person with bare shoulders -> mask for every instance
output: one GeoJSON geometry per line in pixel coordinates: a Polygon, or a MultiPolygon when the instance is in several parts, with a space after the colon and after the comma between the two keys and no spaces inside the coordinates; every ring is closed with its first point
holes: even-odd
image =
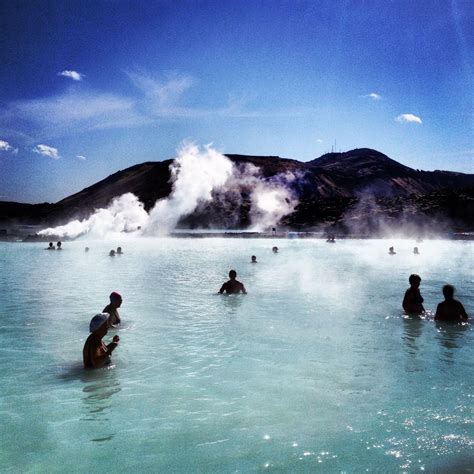
{"type": "Polygon", "coordinates": [[[118,335],[114,335],[112,342],[106,345],[102,340],[108,331],[108,314],[100,313],[91,318],[89,329],[91,333],[84,344],[83,353],[83,361],[85,369],[92,369],[104,367],[111,363],[111,355],[118,345],[120,339],[118,335]]]}
{"type": "Polygon", "coordinates": [[[230,270],[229,275],[229,281],[224,283],[219,291],[220,294],[226,293],[227,294],[240,294],[238,293],[248,294],[243,284],[236,279],[237,274],[235,270],[230,270]]]}
{"type": "Polygon", "coordinates": [[[453,322],[458,322],[465,321],[469,318],[462,304],[458,301],[453,298],[455,289],[452,285],[448,285],[443,286],[442,292],[445,298],[445,301],[438,304],[434,319],[438,321],[453,322]]]}
{"type": "Polygon", "coordinates": [[[421,279],[419,275],[413,274],[409,277],[410,288],[406,290],[402,305],[405,312],[410,315],[418,315],[422,314],[425,310],[423,304],[424,299],[421,295],[419,288],[420,287],[421,279]]]}
{"type": "Polygon", "coordinates": [[[62,250],[62,244],[59,240],[57,243],[57,250],[62,250]]]}
{"type": "Polygon", "coordinates": [[[49,246],[45,249],[48,250],[56,250],[54,246],[53,242],[49,242],[49,246]]]}
{"type": "Polygon", "coordinates": [[[251,263],[257,263],[257,257],[254,255],[252,255],[251,258],[251,263]]]}
{"type": "Polygon", "coordinates": [[[109,328],[115,327],[119,325],[121,321],[118,310],[122,303],[122,298],[120,294],[116,292],[112,292],[110,295],[110,303],[103,309],[103,313],[109,314],[108,325],[109,328]]]}

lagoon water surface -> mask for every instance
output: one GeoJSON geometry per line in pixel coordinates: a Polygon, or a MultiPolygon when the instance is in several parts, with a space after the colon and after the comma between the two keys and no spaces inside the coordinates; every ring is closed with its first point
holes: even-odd
{"type": "Polygon", "coordinates": [[[7,472],[98,472],[109,471],[166,472],[244,472],[266,470],[284,472],[385,472],[455,470],[474,466],[474,332],[471,326],[442,326],[429,319],[411,319],[402,317],[401,303],[410,273],[420,273],[426,309],[433,312],[442,299],[441,286],[452,282],[469,315],[474,316],[473,242],[437,241],[342,240],[333,245],[319,240],[219,239],[168,239],[66,242],[62,251],[44,251],[45,244],[0,243],[0,470],[7,472]],[[105,307],[111,290],[123,295],[121,342],[113,357],[113,368],[88,372],[82,369],[82,350],[91,317],[105,307]],[[250,294],[243,296],[219,296],[215,294],[233,267],[250,294]],[[122,245],[125,255],[108,257],[109,249],[122,245]],[[394,245],[398,255],[387,255],[389,245],[394,245]],[[258,257],[258,264],[249,264],[252,253],[258,257]],[[281,253],[272,254],[271,246],[278,245],[281,253]],[[414,244],[419,246],[421,255],[413,255],[414,244]]]}

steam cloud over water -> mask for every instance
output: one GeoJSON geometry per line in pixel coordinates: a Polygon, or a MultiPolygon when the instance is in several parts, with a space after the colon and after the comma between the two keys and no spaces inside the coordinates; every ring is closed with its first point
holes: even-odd
{"type": "Polygon", "coordinates": [[[172,186],[172,192],[167,198],[157,201],[148,215],[143,205],[135,195],[128,193],[114,199],[106,209],[97,209],[88,219],[72,221],[65,225],[40,231],[38,235],[74,238],[86,234],[99,238],[118,232],[132,232],[136,235],[145,235],[150,236],[165,235],[175,229],[180,219],[192,213],[200,207],[213,202],[220,206],[232,206],[235,211],[241,203],[243,194],[248,195],[250,202],[251,229],[261,231],[275,225],[285,216],[293,212],[298,202],[291,190],[291,183],[296,179],[295,175],[289,172],[264,179],[260,174],[259,167],[249,164],[239,167],[235,166],[229,159],[208,145],[202,149],[193,144],[186,144],[178,151],[178,155],[170,166],[172,186]]]}

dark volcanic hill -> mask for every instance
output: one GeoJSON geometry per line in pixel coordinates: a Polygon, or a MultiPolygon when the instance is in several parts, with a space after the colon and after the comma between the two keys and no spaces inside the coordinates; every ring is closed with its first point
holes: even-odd
{"type": "MultiPolygon", "coordinates": [[[[397,225],[408,220],[426,227],[435,222],[459,230],[472,230],[474,226],[474,175],[444,171],[419,171],[403,165],[373,149],[357,149],[342,153],[329,153],[309,162],[304,162],[272,156],[251,156],[228,154],[228,158],[238,167],[251,164],[259,168],[263,180],[289,171],[299,177],[291,186],[293,194],[298,198],[299,203],[294,213],[284,219],[283,225],[298,229],[306,229],[324,226],[335,226],[340,230],[350,230],[356,228],[359,233],[365,225],[372,232],[377,230],[374,222],[397,225]]],[[[98,208],[106,207],[113,198],[128,192],[135,194],[149,211],[157,200],[167,197],[172,190],[169,167],[173,160],[159,162],[147,162],[122,170],[91,186],[54,204],[47,203],[34,205],[0,202],[0,226],[4,227],[13,224],[59,225],[73,218],[85,218],[98,208]]],[[[181,225],[188,227],[223,227],[222,215],[216,203],[212,203],[182,220],[181,225]]],[[[231,223],[235,226],[244,228],[248,223],[248,202],[243,195],[239,209],[232,210],[238,218],[231,223]]]]}

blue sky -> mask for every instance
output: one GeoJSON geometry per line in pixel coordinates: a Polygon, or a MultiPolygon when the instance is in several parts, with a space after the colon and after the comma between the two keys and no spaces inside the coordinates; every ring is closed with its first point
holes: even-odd
{"type": "Polygon", "coordinates": [[[329,151],[336,138],[338,150],[372,147],[413,168],[474,172],[474,85],[473,80],[474,4],[471,0],[419,1],[408,0],[238,1],[19,1],[0,1],[0,199],[27,202],[57,201],[135,163],[172,158],[183,139],[202,144],[212,143],[223,153],[274,155],[307,161],[329,151]]]}

